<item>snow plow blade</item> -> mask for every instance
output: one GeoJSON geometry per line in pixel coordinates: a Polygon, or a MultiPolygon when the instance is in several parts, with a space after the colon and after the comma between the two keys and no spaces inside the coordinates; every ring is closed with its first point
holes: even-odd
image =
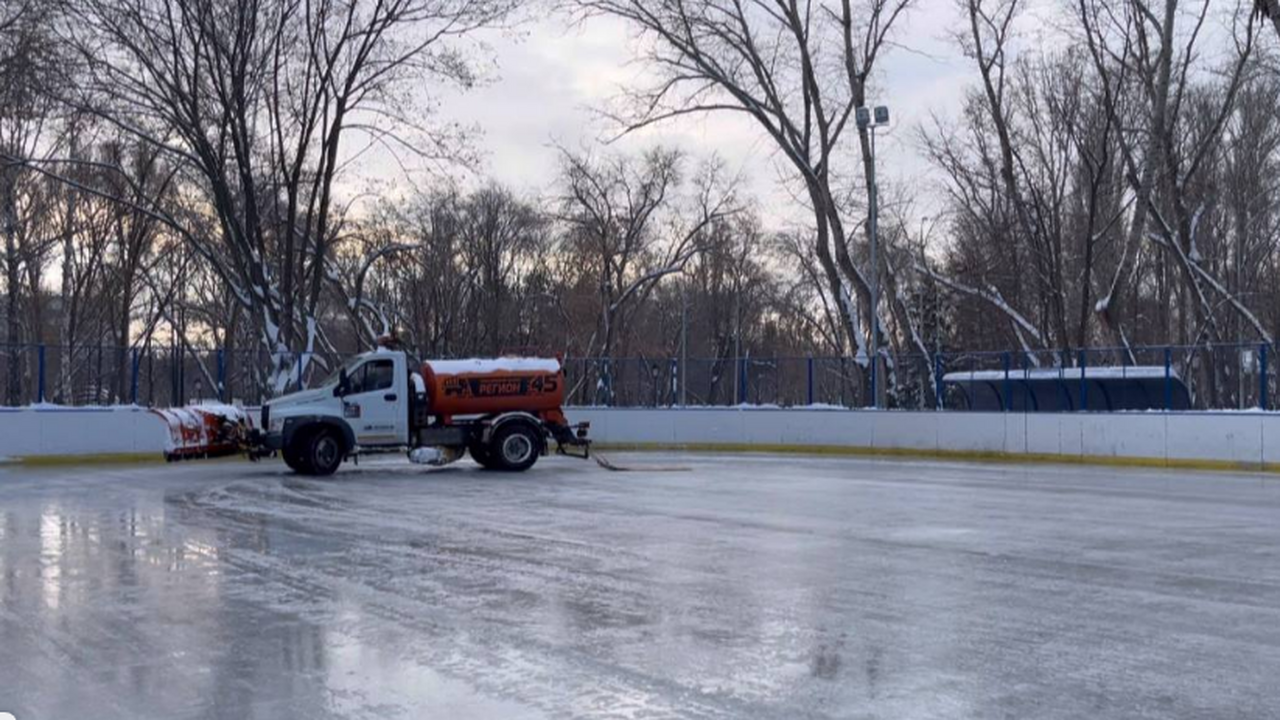
{"type": "Polygon", "coordinates": [[[165,458],[169,461],[221,457],[239,454],[246,450],[251,429],[248,415],[242,408],[218,404],[208,404],[180,408],[156,409],[151,411],[164,420],[169,430],[169,436],[166,443],[165,458]]]}

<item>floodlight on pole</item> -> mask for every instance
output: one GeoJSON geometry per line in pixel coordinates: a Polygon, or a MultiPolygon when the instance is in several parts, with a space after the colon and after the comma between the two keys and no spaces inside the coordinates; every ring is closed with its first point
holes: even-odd
{"type": "Polygon", "coordinates": [[[890,123],[890,112],[888,106],[876,106],[873,111],[865,107],[860,107],[855,110],[855,118],[859,128],[870,132],[870,158],[869,217],[871,248],[870,257],[871,274],[870,283],[870,324],[871,328],[870,347],[871,390],[873,408],[880,408],[878,368],[879,332],[878,305],[879,299],[878,246],[878,184],[876,180],[876,130],[890,123]]]}

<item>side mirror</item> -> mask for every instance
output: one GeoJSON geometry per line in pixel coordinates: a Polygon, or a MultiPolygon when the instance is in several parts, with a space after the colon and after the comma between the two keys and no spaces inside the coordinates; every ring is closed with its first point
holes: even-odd
{"type": "Polygon", "coordinates": [[[339,378],[333,392],[335,397],[340,397],[346,394],[349,388],[349,377],[345,367],[340,369],[339,374],[339,378]]]}

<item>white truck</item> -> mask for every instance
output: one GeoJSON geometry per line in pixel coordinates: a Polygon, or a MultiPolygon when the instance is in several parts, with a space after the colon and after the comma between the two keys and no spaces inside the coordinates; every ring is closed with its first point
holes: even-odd
{"type": "MultiPolygon", "coordinates": [[[[278,453],[293,471],[309,475],[330,475],[346,460],[368,454],[407,451],[412,461],[435,465],[449,464],[469,452],[480,465],[492,470],[521,471],[529,469],[555,442],[555,452],[585,458],[589,455],[588,425],[570,425],[562,412],[565,382],[560,362],[554,359],[516,358],[427,361],[415,368],[405,351],[381,348],[352,358],[318,386],[265,402],[257,428],[220,410],[202,411],[203,425],[197,432],[174,432],[187,439],[169,453],[170,460],[245,452],[255,459],[278,453]]],[[[197,414],[185,409],[171,413],[197,414]]]]}

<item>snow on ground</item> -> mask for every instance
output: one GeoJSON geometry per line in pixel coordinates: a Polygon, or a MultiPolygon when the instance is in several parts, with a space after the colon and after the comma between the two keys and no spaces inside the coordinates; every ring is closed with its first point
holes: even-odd
{"type": "Polygon", "coordinates": [[[0,468],[0,708],[22,718],[954,718],[1265,717],[1280,706],[1274,671],[1280,664],[1280,485],[1271,477],[814,458],[641,454],[610,457],[618,465],[685,465],[690,471],[608,473],[589,463],[557,457],[520,476],[480,472],[470,461],[428,471],[399,459],[362,463],[325,480],[298,478],[274,463],[217,462],[85,470],[0,468]]]}

